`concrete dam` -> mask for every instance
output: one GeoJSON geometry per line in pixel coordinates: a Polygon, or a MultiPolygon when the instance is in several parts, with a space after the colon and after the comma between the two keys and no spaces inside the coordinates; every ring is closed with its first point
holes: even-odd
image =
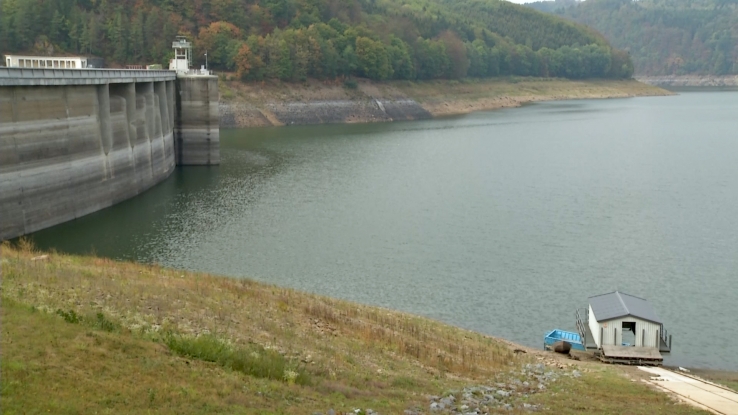
{"type": "Polygon", "coordinates": [[[175,71],[153,70],[66,69],[9,68],[1,67],[0,72],[0,239],[8,239],[27,234],[97,211],[137,195],[169,177],[176,165],[217,165],[220,161],[219,143],[218,80],[214,75],[177,75],[175,71]]]}

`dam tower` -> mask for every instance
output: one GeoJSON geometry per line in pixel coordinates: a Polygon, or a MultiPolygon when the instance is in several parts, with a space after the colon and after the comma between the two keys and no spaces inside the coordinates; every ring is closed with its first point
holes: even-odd
{"type": "Polygon", "coordinates": [[[174,133],[174,140],[176,161],[178,165],[220,165],[219,136],[219,103],[218,80],[217,76],[212,75],[210,71],[202,67],[198,70],[192,68],[192,44],[183,36],[177,36],[172,45],[174,52],[174,58],[170,60],[169,69],[177,74],[176,88],[177,112],[174,133]]]}

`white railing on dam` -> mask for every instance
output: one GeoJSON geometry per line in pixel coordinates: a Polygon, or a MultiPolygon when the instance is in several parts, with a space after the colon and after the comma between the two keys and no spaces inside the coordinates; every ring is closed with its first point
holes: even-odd
{"type": "Polygon", "coordinates": [[[153,82],[168,81],[175,81],[177,72],[166,70],[136,70],[114,69],[66,69],[32,68],[0,67],[0,86],[52,86],[75,85],[95,85],[117,83],[153,82]]]}

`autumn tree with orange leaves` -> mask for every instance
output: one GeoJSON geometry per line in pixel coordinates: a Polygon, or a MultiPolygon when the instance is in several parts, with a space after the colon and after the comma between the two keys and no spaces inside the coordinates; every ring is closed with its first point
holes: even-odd
{"type": "Polygon", "coordinates": [[[199,53],[203,53],[207,52],[208,60],[211,67],[233,70],[235,65],[234,59],[239,50],[240,46],[241,30],[233,24],[226,22],[218,21],[212,23],[208,26],[200,29],[199,35],[195,42],[195,46],[199,53]]]}

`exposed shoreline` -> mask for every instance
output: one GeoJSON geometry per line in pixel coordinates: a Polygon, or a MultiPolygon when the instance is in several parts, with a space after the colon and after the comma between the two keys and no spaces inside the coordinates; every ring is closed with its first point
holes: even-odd
{"type": "Polygon", "coordinates": [[[479,80],[410,82],[400,81],[379,83],[359,79],[355,88],[349,88],[338,82],[321,82],[313,80],[300,84],[277,83],[244,83],[232,81],[222,81],[220,86],[221,98],[220,108],[222,128],[235,128],[332,123],[357,123],[428,119],[436,117],[519,106],[533,102],[556,100],[620,98],[630,97],[674,95],[669,91],[633,80],[591,80],[577,81],[557,79],[529,78],[497,78],[479,80]]]}
{"type": "Polygon", "coordinates": [[[667,75],[663,76],[635,76],[638,81],[651,85],[662,87],[725,87],[738,86],[738,75],[714,76],[716,75],[667,75]]]}

